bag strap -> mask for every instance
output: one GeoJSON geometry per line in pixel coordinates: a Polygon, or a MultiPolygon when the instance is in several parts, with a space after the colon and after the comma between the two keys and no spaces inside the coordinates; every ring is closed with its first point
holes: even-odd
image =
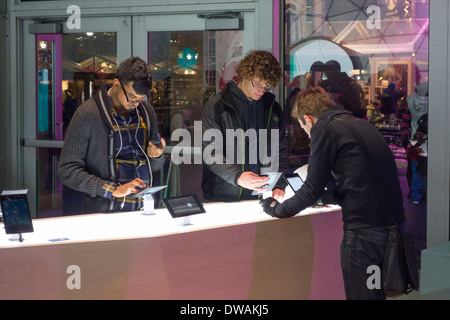
{"type": "Polygon", "coordinates": [[[341,123],[350,131],[362,150],[365,157],[368,163],[369,167],[369,171],[375,186],[376,190],[377,190],[382,201],[386,223],[389,230],[392,228],[396,228],[396,224],[393,216],[392,211],[388,202],[385,190],[383,185],[379,177],[380,176],[376,174],[377,170],[373,162],[366,144],[363,140],[361,136],[349,122],[339,117],[333,118],[341,123]]]}

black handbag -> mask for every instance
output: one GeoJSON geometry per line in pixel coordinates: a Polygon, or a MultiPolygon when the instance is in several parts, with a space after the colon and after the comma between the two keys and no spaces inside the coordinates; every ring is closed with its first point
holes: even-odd
{"type": "Polygon", "coordinates": [[[415,236],[407,231],[397,228],[383,185],[379,177],[376,173],[376,169],[370,156],[368,148],[359,134],[348,122],[341,118],[334,118],[347,127],[354,137],[360,146],[369,164],[369,170],[376,188],[380,192],[381,203],[383,204],[388,234],[382,268],[382,279],[383,289],[387,297],[397,297],[419,289],[419,281],[417,261],[415,247],[415,236]]]}
{"type": "Polygon", "coordinates": [[[415,248],[415,237],[410,233],[403,230],[398,230],[395,226],[388,228],[388,238],[385,251],[383,265],[382,274],[383,288],[387,297],[397,297],[405,294],[409,294],[411,291],[419,289],[419,284],[418,269],[416,261],[415,248]]]}

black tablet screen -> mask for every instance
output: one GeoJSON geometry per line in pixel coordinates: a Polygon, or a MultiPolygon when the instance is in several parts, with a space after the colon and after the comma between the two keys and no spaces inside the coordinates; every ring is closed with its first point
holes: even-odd
{"type": "Polygon", "coordinates": [[[7,234],[30,232],[33,232],[33,227],[30,214],[27,200],[25,194],[24,196],[18,195],[2,195],[0,198],[3,217],[5,228],[7,234]]]}
{"type": "Polygon", "coordinates": [[[195,195],[188,195],[184,196],[163,199],[166,206],[173,218],[187,216],[200,213],[204,213],[205,211],[202,205],[198,199],[195,195]]]}

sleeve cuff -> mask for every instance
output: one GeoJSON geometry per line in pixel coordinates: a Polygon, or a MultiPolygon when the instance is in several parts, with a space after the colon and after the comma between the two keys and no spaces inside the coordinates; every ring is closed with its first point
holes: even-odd
{"type": "Polygon", "coordinates": [[[234,185],[239,186],[237,182],[240,177],[241,176],[243,172],[238,172],[235,177],[234,181],[234,185]]]}
{"type": "Polygon", "coordinates": [[[107,182],[103,185],[102,190],[102,196],[109,199],[113,198],[112,194],[115,190],[118,184],[110,182],[107,182]]]}

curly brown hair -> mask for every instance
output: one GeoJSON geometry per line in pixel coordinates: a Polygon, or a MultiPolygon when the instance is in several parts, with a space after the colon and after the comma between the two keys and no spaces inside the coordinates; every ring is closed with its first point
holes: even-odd
{"type": "Polygon", "coordinates": [[[323,88],[316,86],[317,87],[312,87],[300,92],[294,104],[292,111],[292,117],[296,118],[305,123],[304,115],[308,115],[320,118],[325,111],[334,106],[334,103],[327,92],[323,88]]]}
{"type": "Polygon", "coordinates": [[[241,60],[236,69],[236,73],[241,80],[248,79],[246,80],[251,80],[256,77],[267,83],[272,88],[276,86],[280,82],[282,75],[282,70],[280,65],[276,58],[270,52],[262,50],[256,50],[250,52],[241,60]]]}

